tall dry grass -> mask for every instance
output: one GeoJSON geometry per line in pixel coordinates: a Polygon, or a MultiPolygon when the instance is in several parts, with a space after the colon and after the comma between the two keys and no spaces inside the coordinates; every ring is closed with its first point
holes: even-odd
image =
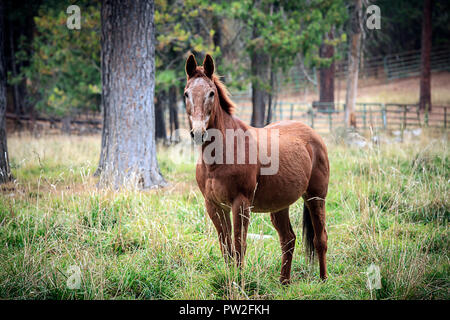
{"type": "Polygon", "coordinates": [[[195,184],[194,161],[179,164],[170,148],[160,146],[158,153],[160,166],[170,185],[164,189],[148,191],[119,191],[97,189],[93,175],[99,154],[100,137],[65,137],[49,136],[41,138],[10,136],[8,142],[15,181],[1,188],[0,201],[0,298],[31,299],[349,299],[449,299],[449,192],[450,170],[447,132],[426,132],[416,141],[385,144],[362,149],[351,148],[332,139],[327,142],[331,166],[331,181],[327,199],[328,253],[329,279],[325,282],[319,281],[317,265],[310,265],[305,261],[301,243],[301,200],[291,207],[290,215],[297,239],[292,271],[292,284],[285,288],[278,283],[281,260],[278,238],[267,214],[252,214],[249,233],[269,236],[263,239],[249,238],[245,266],[242,271],[225,264],[221,256],[215,230],[205,213],[202,197],[195,184]],[[367,267],[373,263],[380,267],[382,289],[370,291],[367,287],[367,267]],[[73,266],[80,269],[80,289],[70,289],[70,281],[74,278],[73,266]]]}

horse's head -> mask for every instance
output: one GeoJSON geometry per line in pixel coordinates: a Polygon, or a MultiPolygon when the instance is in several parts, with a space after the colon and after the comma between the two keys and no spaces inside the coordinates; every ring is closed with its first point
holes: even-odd
{"type": "Polygon", "coordinates": [[[197,145],[204,143],[207,137],[207,131],[214,116],[215,108],[218,104],[217,98],[218,94],[216,86],[213,81],[214,65],[212,57],[207,53],[203,63],[203,67],[198,67],[195,59],[193,55],[190,55],[186,62],[187,83],[184,92],[185,102],[191,131],[191,135],[197,145]]]}

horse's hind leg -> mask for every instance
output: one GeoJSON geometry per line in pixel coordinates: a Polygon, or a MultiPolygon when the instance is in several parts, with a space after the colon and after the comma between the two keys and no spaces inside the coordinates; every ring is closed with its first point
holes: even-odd
{"type": "Polygon", "coordinates": [[[316,251],[318,256],[320,271],[320,275],[321,279],[327,279],[327,266],[326,262],[327,242],[327,234],[325,222],[325,199],[320,197],[309,194],[305,194],[304,199],[305,203],[309,211],[314,232],[314,236],[313,241],[314,248],[311,249],[316,251]]]}
{"type": "Polygon", "coordinates": [[[289,207],[280,211],[271,213],[270,215],[272,223],[277,231],[279,236],[282,253],[282,263],[280,281],[283,284],[288,284],[290,281],[290,276],[292,259],[295,246],[296,237],[291,225],[289,215],[289,207]]]}
{"type": "Polygon", "coordinates": [[[207,200],[205,201],[207,212],[213,223],[218,233],[219,241],[221,250],[226,262],[228,262],[233,256],[231,234],[231,223],[230,219],[229,210],[225,210],[207,200]]]}
{"type": "Polygon", "coordinates": [[[249,199],[242,195],[239,195],[234,199],[232,207],[233,219],[234,245],[234,250],[236,261],[237,266],[241,267],[244,257],[246,249],[246,242],[248,227],[250,219],[250,204],[249,199]]]}
{"type": "Polygon", "coordinates": [[[323,280],[327,278],[326,254],[327,250],[327,234],[325,220],[326,216],[325,209],[325,199],[328,191],[329,175],[329,164],[326,149],[320,142],[313,145],[315,162],[314,161],[308,186],[306,192],[303,196],[306,205],[304,213],[304,235],[306,235],[306,239],[305,239],[313,251],[316,250],[318,256],[320,269],[320,276],[323,280]]]}

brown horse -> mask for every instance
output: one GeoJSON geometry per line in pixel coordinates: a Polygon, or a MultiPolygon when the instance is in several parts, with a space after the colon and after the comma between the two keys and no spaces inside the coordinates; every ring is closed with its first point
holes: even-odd
{"type": "MultiPolygon", "coordinates": [[[[225,154],[234,162],[223,163],[222,159],[213,163],[205,161],[203,156],[196,167],[196,180],[205,200],[206,210],[218,233],[221,249],[226,261],[233,257],[239,267],[242,263],[246,248],[246,239],[250,216],[250,212],[270,212],[272,222],[279,235],[282,252],[282,264],[280,281],[284,284],[289,283],[292,258],[296,239],[289,217],[289,207],[302,196],[304,200],[303,225],[303,239],[310,258],[317,252],[320,268],[320,278],[327,279],[326,263],[327,235],[325,224],[325,198],[327,194],[329,175],[329,165],[326,147],[319,135],[308,126],[298,121],[281,121],[262,128],[252,128],[233,115],[235,108],[224,85],[214,73],[214,63],[211,55],[206,55],[202,68],[198,66],[194,56],[190,55],[186,63],[187,83],[185,89],[186,110],[188,115],[192,136],[195,142],[201,144],[203,153],[212,142],[212,136],[207,134],[213,129],[222,134],[223,143],[212,154],[218,156],[225,154]],[[255,162],[248,161],[252,156],[251,150],[259,152],[263,146],[259,143],[262,136],[274,136],[277,135],[277,172],[270,174],[262,174],[262,169],[267,167],[267,163],[262,163],[260,155],[255,162]],[[232,144],[232,149],[227,149],[230,141],[229,130],[246,133],[243,140],[244,147],[232,144]],[[247,162],[234,163],[242,151],[247,162]],[[251,149],[252,143],[257,143],[258,149],[251,149]],[[234,243],[231,236],[233,227],[234,243]],[[232,213],[232,222],[230,218],[230,209],[232,213]]],[[[267,144],[269,149],[275,144],[271,139],[267,144]]],[[[239,133],[230,138],[237,138],[239,133]]]]}

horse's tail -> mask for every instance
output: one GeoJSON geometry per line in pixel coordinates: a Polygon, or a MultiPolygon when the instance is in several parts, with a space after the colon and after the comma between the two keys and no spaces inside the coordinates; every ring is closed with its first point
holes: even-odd
{"type": "Polygon", "coordinates": [[[311,218],[310,212],[308,208],[304,202],[303,215],[303,240],[307,257],[311,260],[313,260],[314,256],[314,245],[313,241],[314,237],[314,231],[311,218]]]}

